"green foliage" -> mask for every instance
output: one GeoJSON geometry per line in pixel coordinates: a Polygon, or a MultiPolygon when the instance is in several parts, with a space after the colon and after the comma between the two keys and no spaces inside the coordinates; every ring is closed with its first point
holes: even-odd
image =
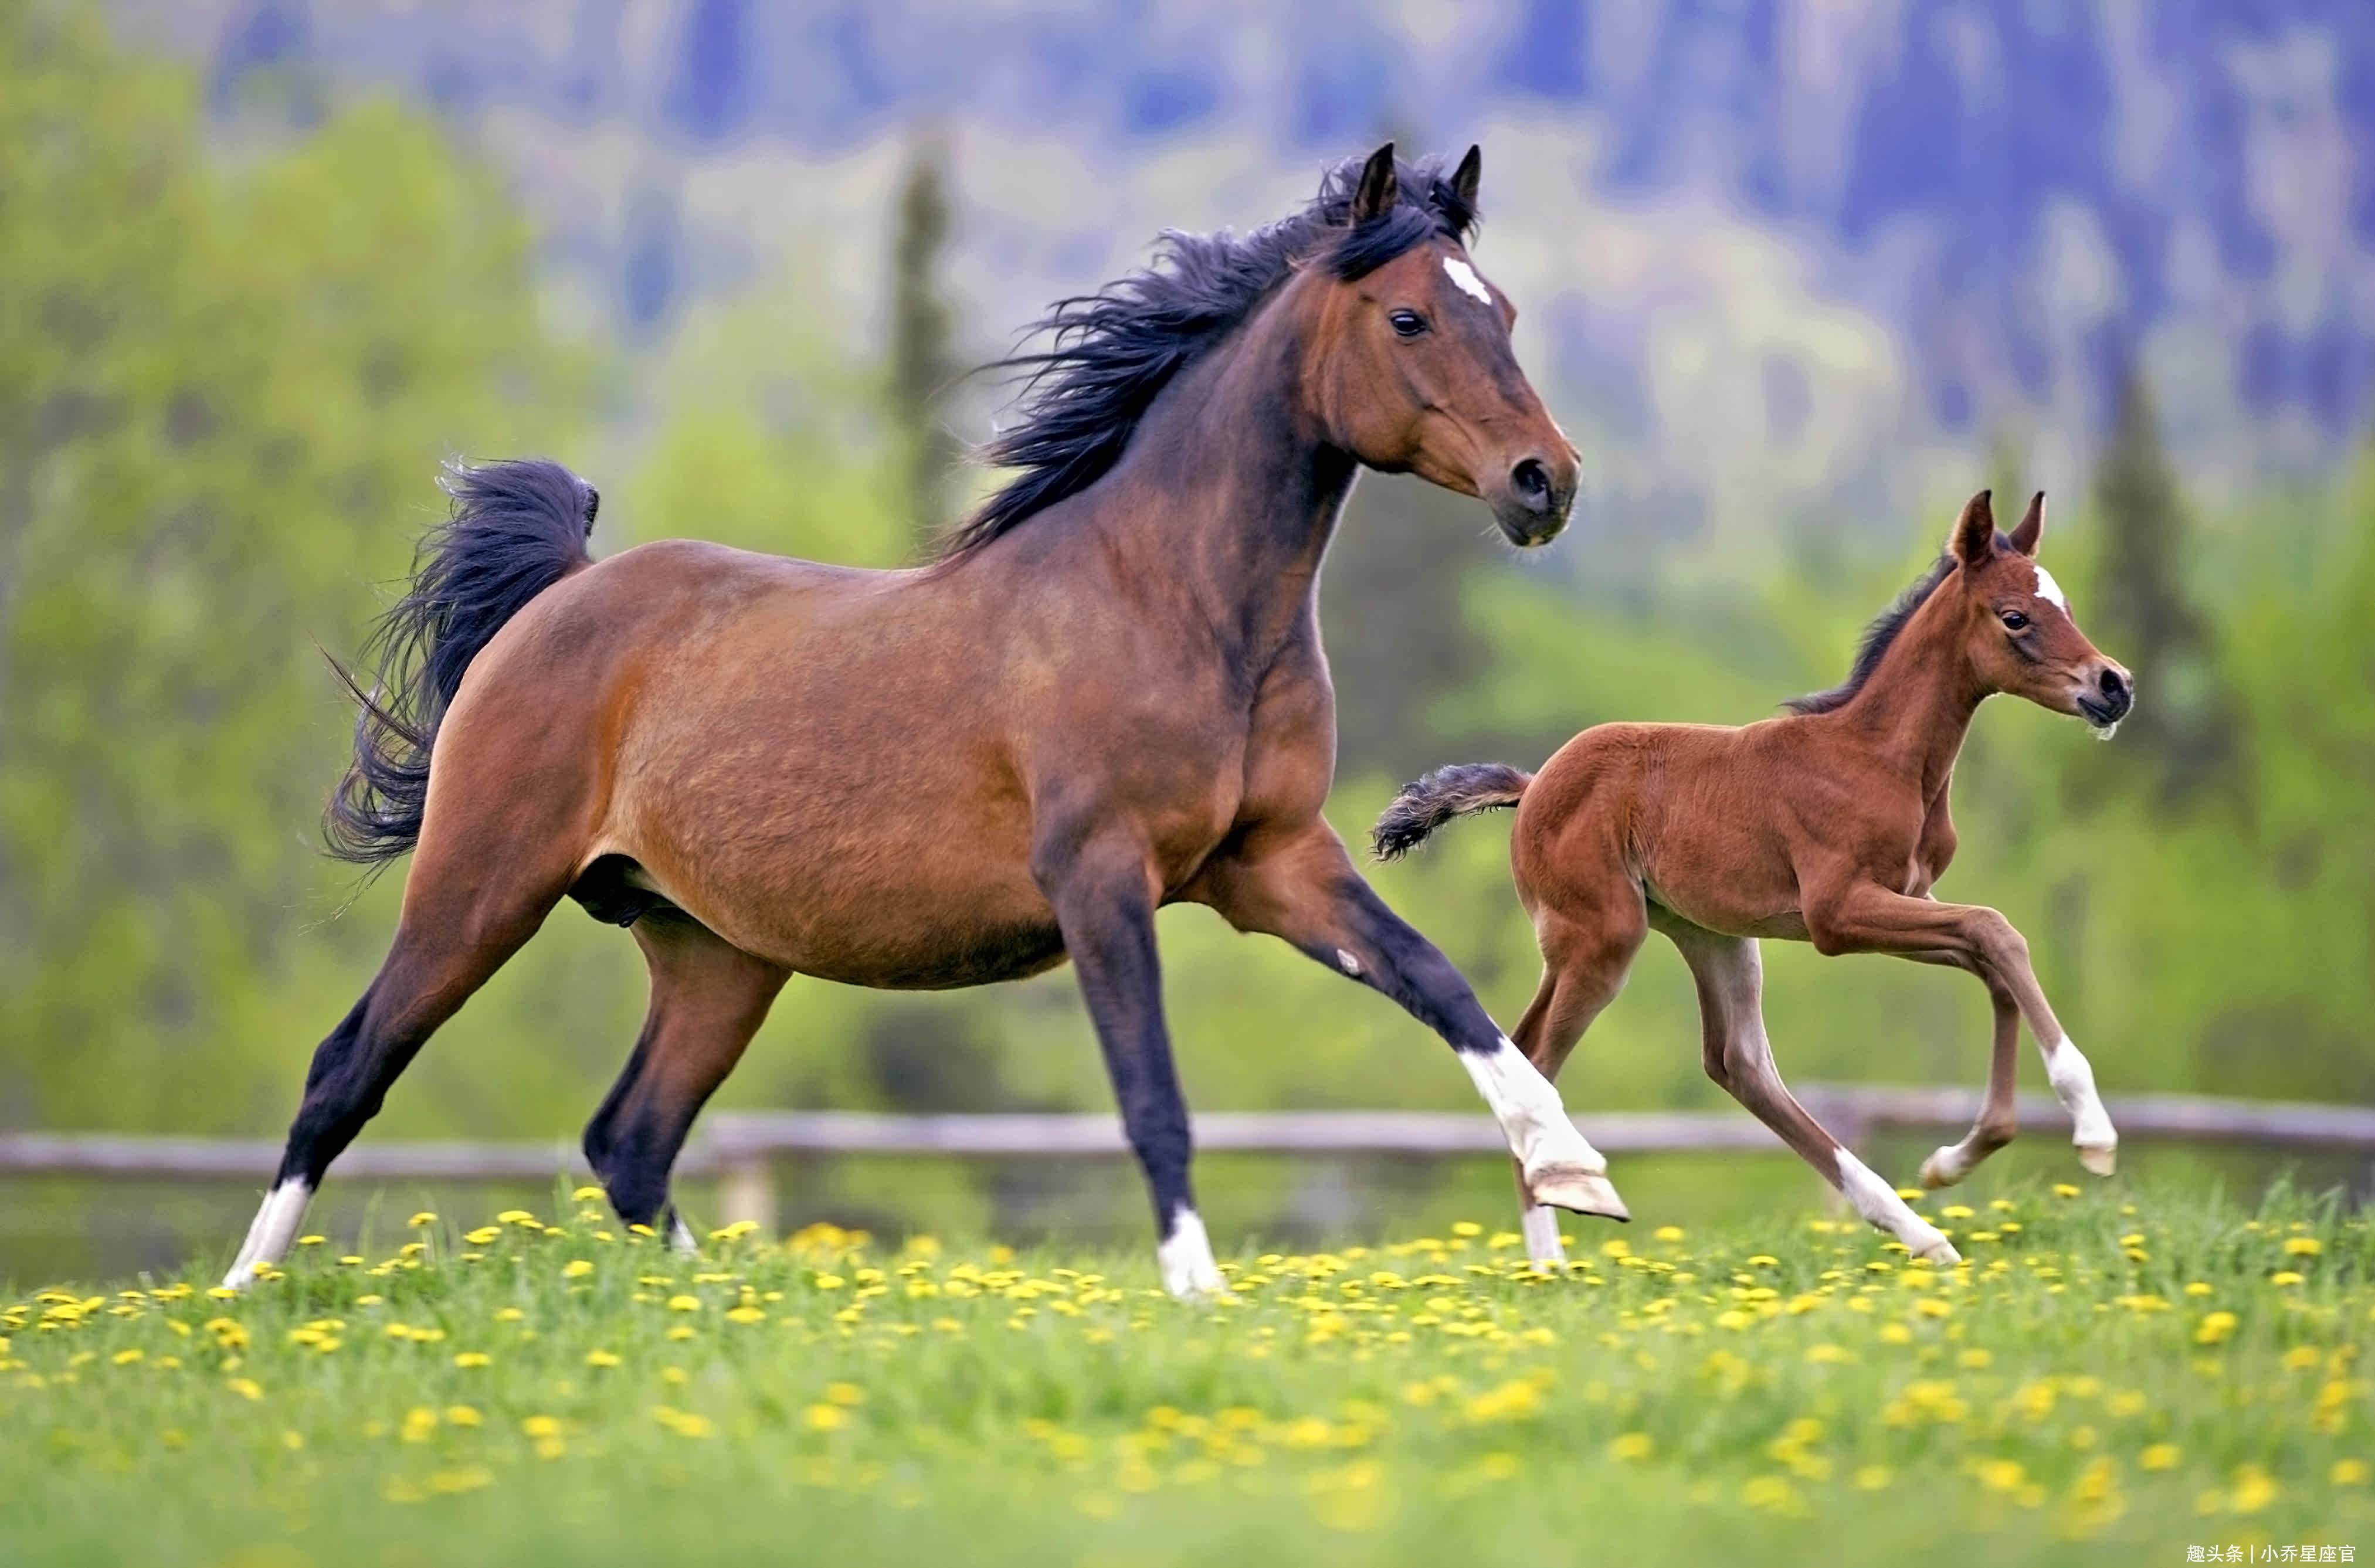
{"type": "Polygon", "coordinates": [[[1227,1299],[1195,1308],[1164,1298],[1143,1254],[950,1249],[925,1238],[888,1252],[827,1226],[776,1243],[720,1232],[698,1258],[620,1232],[601,1208],[511,1213],[467,1233],[421,1214],[410,1242],[316,1245],[239,1300],[215,1299],[205,1276],[0,1299],[0,1549],[12,1562],[581,1563],[731,1559],[903,1563],[1540,1563],[1548,1541],[1622,1562],[1889,1564],[1941,1558],[2012,1564],[2177,1561],[2188,1542],[2366,1542],[2371,1502],[2364,1342],[2373,1260],[2364,1222],[2282,1191],[2255,1213],[2150,1192],[2093,1199],[2036,1193],[1936,1213],[1973,1258],[1956,1269],[1913,1264],[1855,1220],[1793,1215],[1703,1232],[1576,1229],[1586,1244],[1562,1276],[1524,1265],[1514,1235],[1467,1223],[1324,1253],[1235,1253],[1227,1299]]]}
{"type": "Polygon", "coordinates": [[[262,1003],[297,932],[329,908],[308,832],[342,748],[343,719],[312,642],[350,647],[373,605],[369,585],[398,575],[433,494],[426,483],[441,455],[486,443],[511,447],[547,430],[569,363],[541,339],[531,303],[525,230],[492,182],[415,115],[367,103],[229,171],[205,159],[191,75],[116,51],[80,6],[11,6],[0,18],[0,1083],[11,1122],[199,1126],[246,1117],[242,1076],[217,1055],[242,1008],[262,1003]]]}

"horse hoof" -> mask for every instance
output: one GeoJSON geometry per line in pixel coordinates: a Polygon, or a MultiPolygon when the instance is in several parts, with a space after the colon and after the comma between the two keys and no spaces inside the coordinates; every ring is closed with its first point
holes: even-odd
{"type": "Polygon", "coordinates": [[[1553,1207],[1623,1221],[1631,1220],[1629,1210],[1604,1174],[1569,1167],[1554,1167],[1528,1178],[1528,1198],[1531,1205],[1553,1207]]]}
{"type": "Polygon", "coordinates": [[[1932,1190],[1955,1185],[1964,1179],[1967,1172],[1962,1168],[1958,1150],[1952,1147],[1941,1147],[1922,1163],[1918,1175],[1919,1184],[1924,1188],[1932,1190]]]}
{"type": "Polygon", "coordinates": [[[1942,1234],[1937,1240],[1914,1250],[1913,1256],[1926,1260],[1938,1267],[1953,1267],[1963,1262],[1961,1255],[1942,1234]]]}
{"type": "Polygon", "coordinates": [[[2116,1145],[2083,1146],[2077,1148],[2078,1159],[2086,1170],[2099,1177],[2109,1177],[2114,1173],[2116,1167],[2116,1145]]]}

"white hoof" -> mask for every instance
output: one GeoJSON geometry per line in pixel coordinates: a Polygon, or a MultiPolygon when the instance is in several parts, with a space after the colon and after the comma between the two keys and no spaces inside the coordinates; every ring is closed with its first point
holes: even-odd
{"type": "Polygon", "coordinates": [[[1530,1207],[1549,1207],[1625,1221],[1631,1220],[1630,1212],[1604,1173],[1573,1167],[1554,1166],[1526,1173],[1525,1182],[1530,1207]]]}
{"type": "Polygon", "coordinates": [[[1227,1286],[1211,1254],[1208,1236],[1199,1217],[1192,1209],[1181,1208],[1174,1217],[1171,1233],[1158,1244],[1158,1261],[1165,1289],[1173,1297],[1189,1304],[1208,1302],[1227,1293],[1227,1286]]]}
{"type": "Polygon", "coordinates": [[[1934,1150],[1919,1170],[1918,1181],[1922,1187],[1933,1190],[1956,1185],[1969,1173],[1958,1146],[1946,1146],[1934,1150]]]}
{"type": "Polygon", "coordinates": [[[1925,1259],[1939,1267],[1951,1267],[1962,1262],[1961,1254],[1941,1234],[1936,1234],[1935,1239],[1911,1248],[1914,1256],[1925,1259]]]}
{"type": "Polygon", "coordinates": [[[2078,1145],[2077,1151],[2079,1160],[2084,1168],[2097,1177],[2109,1177],[2116,1171],[2116,1145],[2078,1145]]]}

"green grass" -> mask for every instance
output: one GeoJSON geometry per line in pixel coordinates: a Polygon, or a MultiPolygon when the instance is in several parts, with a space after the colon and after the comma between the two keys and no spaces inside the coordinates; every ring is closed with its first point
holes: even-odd
{"type": "Polygon", "coordinates": [[[1554,1279],[1525,1270],[1507,1235],[1458,1232],[1317,1256],[1239,1257],[1233,1302],[1195,1310],[1162,1299],[1144,1258],[932,1248],[875,1254],[830,1231],[775,1244],[722,1235],[687,1260],[582,1207],[549,1228],[523,1215],[467,1235],[428,1220],[397,1256],[342,1259],[322,1244],[237,1301],[210,1297],[205,1281],[63,1289],[0,1306],[0,1555],[8,1562],[280,1565],[783,1561],[1064,1564],[1902,1562],[1947,1542],[1956,1562],[2183,1562],[2188,1545],[2375,1547],[2367,1382],[2357,1359],[2375,1302],[2364,1222],[2279,1189],[2258,1211],[2110,1191],[1932,1210],[1971,1256],[1961,1270],[1931,1270],[1852,1222],[1808,1214],[1693,1234],[1570,1226],[1589,1261],[1554,1279]]]}

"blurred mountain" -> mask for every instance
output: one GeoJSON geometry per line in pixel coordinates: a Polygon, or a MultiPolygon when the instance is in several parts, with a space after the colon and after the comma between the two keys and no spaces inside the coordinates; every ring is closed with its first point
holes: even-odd
{"type": "Polygon", "coordinates": [[[1894,518],[1995,442],[2072,491],[2132,367],[2150,380],[2190,481],[2227,492],[2324,470],[2367,424],[2375,351],[2375,6],[2363,0],[2205,3],[1864,0],[1439,0],[1025,4],[1011,0],[118,0],[128,30],[205,58],[226,114],[255,79],[389,88],[432,102],[497,152],[546,232],[552,273],[577,314],[631,336],[662,331],[703,298],[803,254],[832,317],[879,332],[898,147],[919,121],[953,134],[959,223],[950,267],[972,339],[991,349],[1045,302],[1131,266],[1156,229],[1261,222],[1307,195],[1320,161],[1392,134],[1424,147],[1485,142],[1489,226],[1478,259],[1526,309],[1524,348],[1592,460],[1599,506],[1685,540],[1714,518],[1776,513],[1781,536],[1839,508],[1894,518]]]}

